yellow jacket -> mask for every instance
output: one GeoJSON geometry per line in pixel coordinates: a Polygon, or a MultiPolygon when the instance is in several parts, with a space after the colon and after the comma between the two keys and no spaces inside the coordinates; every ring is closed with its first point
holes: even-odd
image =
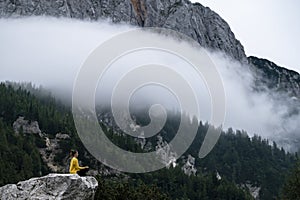
{"type": "Polygon", "coordinates": [[[75,157],[74,157],[71,159],[69,172],[72,174],[76,174],[77,172],[78,171],[82,169],[85,169],[85,167],[80,167],[78,163],[78,159],[75,157]]]}

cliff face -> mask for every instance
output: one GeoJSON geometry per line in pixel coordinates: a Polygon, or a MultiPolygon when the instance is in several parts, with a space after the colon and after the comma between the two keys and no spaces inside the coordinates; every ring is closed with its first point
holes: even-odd
{"type": "Polygon", "coordinates": [[[51,0],[53,1],[45,0],[2,0],[0,3],[0,17],[32,16],[33,15],[43,15],[59,17],[65,17],[81,19],[97,20],[103,18],[108,18],[117,23],[124,22],[142,27],[158,27],[169,28],[182,33],[196,40],[204,47],[221,50],[225,52],[232,57],[240,61],[245,61],[247,60],[243,47],[240,42],[236,39],[229,26],[220,16],[211,10],[197,3],[193,4],[187,0],[51,0]]]}
{"type": "Polygon", "coordinates": [[[9,17],[30,16],[47,15],[45,16],[63,17],[92,20],[109,19],[115,23],[123,22],[140,27],[157,27],[168,28],[182,33],[198,41],[201,46],[211,49],[223,51],[228,55],[237,60],[243,62],[249,62],[253,69],[261,78],[258,83],[267,84],[268,87],[273,88],[275,83],[280,88],[285,88],[291,90],[290,95],[295,96],[299,98],[299,74],[279,67],[266,60],[262,60],[251,57],[247,59],[242,45],[235,37],[228,24],[217,14],[208,8],[198,3],[193,4],[187,0],[50,0],[0,0],[0,17],[4,18],[9,17]]]}
{"type": "Polygon", "coordinates": [[[265,86],[275,91],[280,92],[287,94],[294,100],[300,100],[300,74],[296,72],[279,66],[272,62],[265,59],[263,59],[252,56],[248,58],[249,63],[252,65],[258,75],[258,85],[265,86]]]}

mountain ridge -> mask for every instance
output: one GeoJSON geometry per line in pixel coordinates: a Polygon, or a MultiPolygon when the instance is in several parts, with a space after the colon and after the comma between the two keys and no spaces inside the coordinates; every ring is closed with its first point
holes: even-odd
{"type": "Polygon", "coordinates": [[[0,2],[0,17],[5,18],[9,17],[30,16],[39,16],[43,15],[47,16],[62,17],[93,20],[106,19],[110,19],[113,23],[125,22],[135,26],[144,27],[154,27],[169,28],[184,34],[198,41],[201,46],[213,49],[218,49],[225,52],[232,57],[240,61],[246,62],[247,60],[243,45],[236,39],[227,22],[216,13],[209,8],[205,7],[198,3],[193,4],[187,0],[102,0],[98,1],[92,0],[86,0],[82,1],[76,0],[68,0],[64,1],[60,0],[50,1],[43,0],[39,1],[30,0],[30,1],[23,0],[13,1],[5,0],[0,2]]]}
{"type": "MultiPolygon", "coordinates": [[[[32,0],[18,0],[16,1],[4,0],[0,2],[0,18],[6,18],[28,16],[46,16],[61,17],[90,20],[96,21],[103,19],[108,19],[115,23],[119,23],[123,22],[140,27],[158,27],[171,29],[177,31],[190,37],[197,41],[200,45],[208,49],[221,51],[240,62],[250,64],[257,76],[261,79],[268,74],[274,74],[274,69],[264,69],[265,62],[256,62],[251,56],[247,58],[242,44],[237,40],[228,23],[215,12],[199,3],[192,3],[188,0],[86,0],[82,1],[78,0],[58,0],[50,1],[42,0],[38,1],[32,0]]],[[[299,83],[296,82],[292,84],[282,84],[278,87],[283,88],[289,85],[291,86],[292,96],[295,95],[299,100],[300,94],[299,83]]],[[[295,74],[292,71],[288,70],[284,72],[295,74]]],[[[258,80],[257,83],[264,83],[264,80],[258,80]]],[[[270,80],[269,82],[274,82],[274,80],[270,80]]],[[[294,81],[292,78],[288,80],[294,81]]]]}
{"type": "MultiPolygon", "coordinates": [[[[297,97],[292,93],[299,94],[299,74],[293,72],[280,67],[269,61],[252,57],[247,58],[242,45],[235,37],[228,24],[216,13],[198,3],[193,4],[186,0],[95,0],[57,0],[53,1],[41,0],[17,0],[13,1],[4,0],[0,1],[0,18],[42,15],[81,19],[98,20],[104,18],[116,23],[124,22],[141,27],[159,27],[170,28],[185,34],[195,39],[205,48],[223,51],[236,60],[250,64],[258,75],[258,81],[263,81],[265,76],[276,74],[262,83],[277,91],[272,82],[278,80],[277,76],[282,77],[286,72],[288,79],[279,82],[279,87],[293,92],[289,95],[297,97]]],[[[222,134],[216,147],[206,159],[194,163],[198,170],[198,176],[193,176],[189,179],[185,176],[180,167],[166,171],[160,171],[151,175],[147,174],[143,177],[134,177],[134,181],[139,180],[148,181],[148,184],[160,184],[167,187],[161,187],[176,197],[181,193],[187,192],[191,185],[198,184],[197,190],[187,193],[191,199],[199,199],[199,194],[212,198],[216,194],[226,195],[229,200],[228,191],[237,194],[238,184],[250,185],[260,190],[259,195],[261,199],[268,199],[277,197],[287,171],[295,161],[297,156],[286,152],[283,148],[278,148],[276,144],[270,145],[269,141],[257,136],[251,138],[244,132],[230,129],[222,134]],[[223,176],[221,181],[215,180],[214,171],[223,176]],[[180,188],[181,184],[175,185],[185,179],[185,188],[180,188]],[[217,189],[213,188],[205,189],[208,185],[218,185],[217,189]],[[175,179],[175,174],[179,175],[179,179],[175,179]],[[225,184],[228,178],[231,184],[225,184]],[[154,182],[162,179],[162,182],[154,182]]],[[[29,166],[18,170],[27,172],[19,175],[11,169],[15,160],[6,160],[6,164],[0,163],[3,169],[8,171],[0,171],[4,183],[11,180],[11,175],[16,175],[13,181],[37,174],[49,173],[42,162],[36,163],[42,159],[37,148],[32,154],[32,146],[39,144],[47,151],[47,142],[58,140],[58,133],[65,133],[70,139],[58,141],[61,152],[56,152],[53,160],[61,165],[70,147],[76,147],[82,155],[83,162],[104,173],[105,168],[87,157],[86,151],[80,142],[73,124],[71,113],[68,109],[58,105],[49,98],[44,102],[19,89],[15,90],[0,84],[1,96],[0,131],[3,131],[1,141],[7,142],[0,146],[6,153],[2,160],[15,157],[17,148],[18,154],[23,156],[21,165],[29,166]],[[48,133],[49,141],[45,141],[40,138],[36,138],[29,134],[15,136],[12,124],[20,115],[24,116],[29,120],[36,120],[40,123],[42,131],[48,133]],[[14,140],[16,144],[11,147],[14,140]],[[11,168],[6,167],[9,163],[11,168]]],[[[199,138],[189,150],[196,157],[200,143],[208,126],[201,124],[199,130],[199,138]]],[[[107,133],[116,140],[124,140],[113,127],[107,126],[107,133]]],[[[135,141],[127,140],[129,147],[137,147],[135,141]]]]}
{"type": "Polygon", "coordinates": [[[272,89],[278,92],[280,92],[284,91],[288,93],[288,95],[296,100],[300,100],[300,75],[298,72],[282,67],[279,66],[273,62],[266,59],[254,57],[255,56],[251,56],[247,58],[249,62],[250,63],[255,66],[256,72],[256,74],[260,75],[260,81],[270,89],[272,89]]]}

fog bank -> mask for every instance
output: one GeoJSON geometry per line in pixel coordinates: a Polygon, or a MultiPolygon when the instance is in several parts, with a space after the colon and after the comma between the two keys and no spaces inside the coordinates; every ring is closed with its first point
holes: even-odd
{"type": "MultiPolygon", "coordinates": [[[[93,22],[51,18],[47,17],[33,17],[18,19],[0,19],[0,81],[30,82],[50,89],[59,98],[70,101],[74,82],[77,74],[82,64],[93,50],[103,42],[117,34],[135,28],[128,25],[122,24],[116,25],[106,21],[93,22]]],[[[217,67],[223,81],[226,97],[226,116],[224,128],[244,129],[251,135],[257,134],[275,141],[290,150],[294,150],[294,145],[298,143],[300,126],[300,115],[291,115],[289,105],[283,97],[281,102],[270,97],[268,93],[258,93],[253,91],[253,76],[247,65],[243,65],[227,57],[223,53],[207,51],[217,67]]],[[[131,55],[116,63],[99,83],[98,89],[99,100],[105,102],[105,98],[110,96],[114,84],[120,75],[130,69],[132,63],[157,62],[176,67],[181,74],[188,79],[197,92],[201,111],[201,119],[209,122],[211,108],[208,91],[203,80],[199,77],[195,77],[185,64],[171,56],[149,51],[144,51],[131,55]]],[[[142,90],[137,92],[133,97],[133,102],[142,103],[138,99],[153,103],[160,103],[169,109],[175,109],[178,105],[175,96],[162,88],[146,87],[142,90]]]]}

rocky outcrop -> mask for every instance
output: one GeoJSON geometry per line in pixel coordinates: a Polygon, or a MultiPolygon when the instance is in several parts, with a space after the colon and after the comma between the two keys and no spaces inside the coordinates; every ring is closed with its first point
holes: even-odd
{"type": "MultiPolygon", "coordinates": [[[[63,166],[56,162],[55,161],[55,156],[62,153],[62,150],[60,146],[60,142],[62,141],[66,141],[70,140],[70,136],[68,134],[58,133],[56,134],[54,138],[49,138],[47,134],[42,132],[39,127],[39,123],[36,121],[31,121],[27,120],[23,117],[20,116],[13,124],[13,128],[15,133],[18,134],[22,132],[22,133],[27,134],[34,134],[41,138],[41,139],[45,141],[45,147],[41,146],[38,148],[40,154],[43,161],[47,166],[50,170],[50,171],[55,173],[60,172],[68,172],[68,168],[67,170],[65,166],[68,166],[69,162],[70,161],[66,158],[62,160],[62,161],[64,165],[63,166]]],[[[66,154],[68,157],[67,153],[66,154]]]]}
{"type": "Polygon", "coordinates": [[[259,86],[263,87],[267,86],[268,89],[271,89],[277,92],[281,92],[287,94],[292,98],[295,100],[300,100],[300,74],[296,72],[279,66],[272,62],[265,59],[263,59],[252,56],[248,58],[249,63],[254,66],[253,67],[253,68],[258,76],[257,77],[256,85],[259,86]]]}
{"type": "Polygon", "coordinates": [[[25,120],[24,117],[19,117],[13,124],[13,128],[15,133],[18,134],[21,132],[23,133],[32,134],[37,134],[41,137],[42,137],[42,133],[39,127],[39,125],[37,121],[34,121],[30,122],[29,120],[25,120]]]}
{"type": "Polygon", "coordinates": [[[88,200],[93,199],[95,193],[98,186],[97,180],[93,177],[81,177],[77,175],[65,174],[48,174],[50,175],[38,178],[33,178],[29,180],[20,182],[16,184],[12,184],[4,186],[0,188],[0,199],[8,199],[6,200],[15,199],[20,199],[18,200],[27,199],[73,199],[88,200]]]}
{"type": "Polygon", "coordinates": [[[157,27],[168,28],[182,33],[192,38],[197,41],[204,47],[220,50],[226,53],[232,57],[240,61],[246,61],[247,59],[242,45],[235,37],[228,24],[217,14],[208,8],[198,3],[193,4],[187,0],[97,0],[54,0],[50,1],[46,0],[18,0],[14,1],[8,0],[2,0],[0,3],[0,17],[32,16],[39,15],[43,15],[59,17],[65,17],[83,19],[98,20],[102,18],[107,18],[114,22],[125,22],[134,25],[144,27],[157,27]]]}
{"type": "Polygon", "coordinates": [[[43,177],[37,178],[33,178],[29,180],[23,181],[16,184],[11,184],[4,186],[0,188],[0,199],[11,200],[16,200],[14,199],[23,200],[27,199],[38,200],[43,199],[52,200],[56,199],[82,200],[89,200],[94,198],[94,195],[98,186],[97,180],[93,177],[81,177],[77,175],[65,174],[50,174],[43,177]]]}
{"type": "Polygon", "coordinates": [[[69,166],[68,165],[68,160],[64,158],[64,165],[62,166],[55,162],[55,156],[58,154],[62,153],[61,147],[60,147],[59,143],[64,140],[69,140],[70,136],[66,134],[58,133],[56,134],[54,138],[49,138],[46,133],[42,133],[42,132],[39,127],[39,123],[36,121],[31,121],[27,120],[23,117],[20,116],[13,124],[13,128],[15,133],[18,134],[22,132],[22,133],[27,134],[34,134],[41,138],[41,139],[45,141],[45,146],[43,147],[39,147],[39,152],[44,163],[46,163],[51,172],[57,173],[58,172],[66,172],[69,171],[65,169],[65,167],[63,166],[69,166]]]}
{"type": "Polygon", "coordinates": [[[195,158],[190,155],[188,155],[188,156],[185,163],[182,167],[183,172],[187,175],[189,176],[191,175],[195,175],[197,171],[197,170],[195,166],[195,158]]]}
{"type": "Polygon", "coordinates": [[[242,184],[241,187],[243,189],[248,190],[251,195],[255,200],[259,200],[260,199],[259,195],[261,188],[261,187],[251,185],[250,183],[245,183],[247,184],[242,184]]]}
{"type": "Polygon", "coordinates": [[[47,137],[43,138],[45,139],[46,147],[44,148],[39,148],[39,151],[42,159],[44,163],[46,163],[51,172],[68,172],[68,168],[67,170],[65,166],[68,166],[69,162],[67,159],[64,159],[64,166],[62,166],[55,162],[55,156],[58,154],[62,153],[61,147],[60,147],[59,143],[63,140],[69,140],[70,138],[70,136],[66,134],[58,133],[57,133],[55,137],[56,138],[51,139],[47,137]]]}
{"type": "MultiPolygon", "coordinates": [[[[71,141],[70,135],[63,133],[57,133],[54,138],[52,135],[42,132],[39,127],[39,123],[36,121],[30,121],[23,117],[19,117],[13,124],[13,128],[16,134],[22,133],[25,134],[31,134],[35,135],[40,138],[45,142],[38,146],[38,150],[43,161],[47,166],[50,172],[55,173],[69,173],[69,168],[70,158],[68,152],[64,152],[61,144],[68,143],[71,141]],[[59,157],[59,159],[56,158],[59,157]]],[[[105,175],[112,174],[117,174],[116,170],[111,170],[106,168],[98,161],[89,155],[85,151],[83,156],[91,161],[91,167],[88,173],[90,175],[96,175],[100,173],[105,175]]],[[[82,161],[79,160],[80,166],[82,161]]]]}

